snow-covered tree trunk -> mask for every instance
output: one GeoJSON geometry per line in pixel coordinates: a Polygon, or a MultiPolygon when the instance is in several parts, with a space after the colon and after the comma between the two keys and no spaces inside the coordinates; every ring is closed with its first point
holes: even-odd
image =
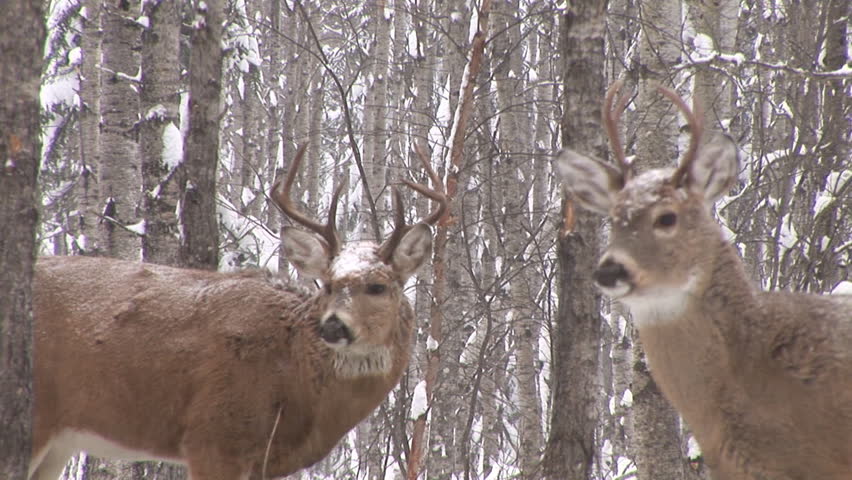
{"type": "Polygon", "coordinates": [[[80,76],[80,106],[78,131],[80,160],[80,180],[77,184],[75,195],[77,199],[78,228],[77,233],[78,244],[71,250],[75,252],[95,253],[102,250],[97,232],[99,208],[98,201],[98,184],[100,120],[101,36],[101,23],[102,0],[83,0],[83,28],[80,44],[83,55],[80,76]]]}
{"type": "Polygon", "coordinates": [[[99,168],[98,172],[99,206],[101,213],[98,229],[100,247],[105,255],[127,259],[138,259],[141,245],[139,235],[127,228],[140,222],[141,191],[140,154],[136,131],[139,114],[139,83],[140,61],[138,56],[141,27],[135,20],[140,11],[140,0],[130,0],[123,2],[105,4],[101,13],[103,29],[100,104],[99,168]]]}
{"type": "Polygon", "coordinates": [[[24,0],[13,0],[4,4],[4,11],[0,19],[0,49],[5,57],[0,67],[0,138],[0,223],[5,231],[0,236],[0,307],[0,422],[4,431],[0,436],[0,478],[12,480],[24,480],[27,476],[32,434],[32,372],[33,350],[32,282],[36,250],[35,236],[38,217],[37,178],[41,146],[39,118],[39,89],[45,33],[44,16],[41,3],[24,0]]]}
{"type": "Polygon", "coordinates": [[[142,75],[139,138],[141,153],[141,168],[143,189],[142,202],[142,215],[145,221],[145,234],[142,238],[143,261],[176,266],[179,246],[177,207],[179,196],[179,188],[175,172],[183,157],[183,141],[180,130],[179,108],[182,89],[179,60],[181,13],[178,3],[168,1],[155,2],[146,2],[142,13],[148,24],[142,31],[141,71],[142,75]]]}

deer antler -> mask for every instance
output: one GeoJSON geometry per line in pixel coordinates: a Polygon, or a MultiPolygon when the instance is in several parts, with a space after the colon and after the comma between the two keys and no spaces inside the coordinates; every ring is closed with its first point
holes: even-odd
{"type": "MultiPolygon", "coordinates": [[[[405,185],[437,203],[433,211],[421,222],[433,226],[446,212],[448,201],[443,190],[441,179],[432,168],[428,157],[419,146],[415,144],[415,151],[436,189],[431,189],[421,184],[402,180],[405,185]]],[[[379,249],[379,255],[382,260],[387,262],[403,237],[414,226],[406,224],[402,196],[397,188],[393,188],[394,218],[395,227],[390,237],[379,249]]]]}
{"type": "Polygon", "coordinates": [[[321,235],[328,244],[331,256],[336,255],[339,251],[341,243],[337,233],[335,223],[337,204],[343,188],[347,182],[342,181],[334,191],[329,209],[327,222],[323,225],[309,218],[300,212],[294,205],[290,196],[290,191],[302,159],[307,148],[307,144],[301,144],[292,162],[282,188],[280,180],[276,181],[271,188],[270,197],[291,220],[321,235]]]}
{"type": "Polygon", "coordinates": [[[658,86],[658,91],[669,99],[682,113],[686,119],[690,130],[690,141],[686,152],[680,164],[670,180],[671,184],[676,186],[680,184],[695,159],[703,132],[703,121],[697,106],[695,102],[693,108],[691,109],[677,93],[672,90],[662,86],[658,86]],[[692,110],[698,110],[697,113],[692,110]]]}
{"type": "Polygon", "coordinates": [[[611,85],[606,93],[605,100],[602,112],[602,121],[611,145],[612,150],[623,176],[623,180],[626,184],[632,174],[631,166],[627,163],[625,153],[620,140],[618,129],[618,125],[621,115],[625,108],[630,95],[620,95],[613,109],[613,100],[623,85],[623,80],[618,80],[611,85]]]}

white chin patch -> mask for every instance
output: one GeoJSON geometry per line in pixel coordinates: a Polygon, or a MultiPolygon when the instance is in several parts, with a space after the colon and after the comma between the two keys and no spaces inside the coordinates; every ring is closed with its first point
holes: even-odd
{"type": "Polygon", "coordinates": [[[667,324],[676,320],[686,308],[690,294],[687,290],[676,288],[656,288],[639,293],[633,293],[617,299],[629,308],[637,327],[667,324]]]}

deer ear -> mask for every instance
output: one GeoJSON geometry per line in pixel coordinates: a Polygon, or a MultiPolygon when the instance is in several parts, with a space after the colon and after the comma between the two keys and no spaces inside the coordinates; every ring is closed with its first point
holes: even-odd
{"type": "Polygon", "coordinates": [[[327,273],[331,259],[330,249],[326,241],[318,235],[310,233],[291,227],[284,227],[281,238],[282,245],[287,258],[301,274],[311,278],[320,278],[327,273]]]}
{"type": "Polygon", "coordinates": [[[421,223],[412,227],[403,237],[391,255],[390,263],[401,279],[403,283],[413,274],[417,271],[430,254],[432,249],[432,235],[431,228],[425,224],[421,223]]]}
{"type": "Polygon", "coordinates": [[[613,197],[624,185],[624,175],[614,167],[594,158],[586,156],[569,149],[564,149],[559,155],[557,162],[557,169],[567,189],[572,193],[579,204],[585,208],[607,216],[613,203],[613,197]]]}
{"type": "Polygon", "coordinates": [[[718,135],[700,149],[695,159],[690,165],[687,177],[687,188],[702,194],[707,202],[711,205],[730,189],[737,178],[739,167],[738,149],[733,140],[728,135],[718,135]]]}

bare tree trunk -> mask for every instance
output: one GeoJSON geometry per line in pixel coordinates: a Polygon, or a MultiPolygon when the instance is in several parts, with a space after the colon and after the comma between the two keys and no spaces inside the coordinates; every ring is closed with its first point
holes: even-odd
{"type": "Polygon", "coordinates": [[[140,27],[135,21],[140,5],[139,0],[107,4],[101,13],[103,29],[102,49],[103,53],[100,104],[101,127],[99,141],[99,194],[102,213],[98,230],[100,245],[106,255],[118,258],[133,259],[138,257],[141,244],[138,235],[126,228],[139,222],[141,187],[139,145],[136,136],[136,124],[139,112],[139,98],[137,93],[140,65],[138,53],[140,38],[140,27]]]}
{"type": "Polygon", "coordinates": [[[0,238],[0,308],[0,422],[4,431],[0,436],[0,477],[11,480],[23,480],[27,477],[32,435],[32,388],[33,340],[32,291],[33,266],[35,261],[35,235],[38,218],[37,181],[41,143],[39,119],[39,89],[45,31],[42,3],[24,0],[13,0],[4,4],[4,12],[0,21],[0,51],[4,52],[4,60],[0,65],[0,144],[0,224],[5,229],[0,238]]]}
{"type": "Polygon", "coordinates": [[[179,128],[180,123],[179,112],[181,86],[179,57],[181,14],[178,2],[145,2],[143,13],[149,20],[149,26],[142,31],[141,71],[143,80],[141,91],[141,109],[142,115],[139,132],[143,184],[142,213],[145,220],[145,234],[141,240],[143,261],[176,266],[179,246],[177,207],[180,192],[175,172],[183,158],[183,142],[179,128]]]}
{"type": "MultiPolygon", "coordinates": [[[[599,354],[601,338],[600,295],[589,281],[599,255],[599,219],[574,208],[573,200],[566,199],[563,206],[565,213],[558,242],[557,256],[560,264],[558,288],[559,304],[552,342],[552,396],[559,401],[553,408],[549,436],[543,462],[543,478],[582,480],[591,478],[597,447],[595,433],[597,418],[598,395],[601,390],[599,372],[599,354]]],[[[564,108],[561,127],[564,145],[601,156],[605,149],[600,121],[600,108],[604,85],[604,25],[605,3],[600,1],[584,1],[573,5],[562,17],[562,50],[564,57],[564,108]]]]}
{"type": "Polygon", "coordinates": [[[200,3],[196,11],[191,36],[190,75],[190,127],[181,181],[181,199],[180,222],[182,230],[179,262],[189,268],[216,269],[218,265],[218,232],[216,208],[216,173],[219,145],[219,124],[221,109],[220,99],[222,72],[222,24],[224,17],[224,0],[208,0],[200,3]]]}
{"type": "Polygon", "coordinates": [[[79,147],[81,166],[81,177],[75,195],[78,200],[78,238],[83,240],[71,250],[77,253],[95,253],[103,250],[97,234],[98,216],[98,184],[100,129],[101,27],[102,0],[84,0],[85,16],[83,22],[83,30],[80,42],[83,55],[79,93],[81,105],[79,115],[79,147]]]}

